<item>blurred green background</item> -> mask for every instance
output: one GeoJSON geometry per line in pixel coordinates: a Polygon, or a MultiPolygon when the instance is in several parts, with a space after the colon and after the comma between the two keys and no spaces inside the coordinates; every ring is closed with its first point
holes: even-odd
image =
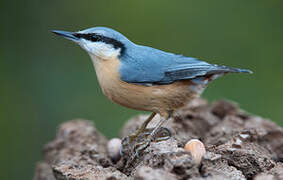
{"type": "Polygon", "coordinates": [[[111,103],[104,97],[97,83],[96,76],[90,59],[87,54],[75,44],[49,32],[54,29],[75,31],[94,26],[104,26],[111,27],[121,32],[134,42],[164,50],[200,58],[209,62],[251,69],[255,73],[251,75],[242,74],[225,76],[212,83],[202,96],[211,101],[224,98],[238,102],[242,108],[252,113],[271,119],[279,124],[283,125],[282,115],[283,71],[283,0],[239,0],[235,1],[219,0],[208,0],[198,1],[194,0],[172,1],[159,0],[151,1],[104,1],[87,0],[81,1],[53,0],[45,1],[41,0],[9,1],[0,0],[1,25],[0,32],[1,41],[0,80],[0,164],[1,168],[0,179],[32,179],[35,163],[41,159],[41,150],[44,144],[52,139],[55,135],[56,129],[60,123],[76,118],[83,118],[93,120],[98,128],[109,137],[117,136],[119,130],[127,118],[142,112],[130,110],[111,103]]]}

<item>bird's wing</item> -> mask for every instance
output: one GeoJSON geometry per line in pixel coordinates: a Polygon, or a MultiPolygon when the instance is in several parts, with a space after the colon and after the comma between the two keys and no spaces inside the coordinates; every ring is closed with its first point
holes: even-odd
{"type": "Polygon", "coordinates": [[[227,67],[210,64],[206,62],[198,60],[197,59],[174,54],[143,46],[140,46],[127,53],[121,58],[121,65],[119,70],[120,74],[120,78],[124,81],[129,83],[144,84],[169,84],[179,80],[190,79],[207,75],[212,74],[221,74],[229,72],[250,72],[247,70],[227,67]]]}

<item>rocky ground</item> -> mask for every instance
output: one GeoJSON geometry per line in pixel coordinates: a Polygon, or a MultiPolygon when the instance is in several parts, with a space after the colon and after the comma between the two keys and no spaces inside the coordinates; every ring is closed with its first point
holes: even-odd
{"type": "MultiPolygon", "coordinates": [[[[249,179],[262,180],[283,179],[283,129],[272,122],[257,116],[251,115],[241,110],[233,103],[225,101],[220,101],[210,104],[200,98],[179,111],[175,117],[171,119],[166,125],[173,134],[171,138],[165,141],[155,142],[150,145],[139,157],[129,163],[132,156],[132,151],[123,151],[122,157],[119,156],[119,140],[109,146],[110,141],[99,132],[90,121],[80,119],[67,122],[61,125],[54,140],[50,142],[44,147],[43,152],[44,159],[37,164],[34,180],[93,180],[100,179],[111,180],[122,179],[155,180],[163,179],[165,180],[186,179],[203,180],[201,179],[214,180],[240,180],[249,179]],[[199,165],[187,150],[184,149],[185,144],[192,139],[198,139],[204,143],[206,151],[199,165]]],[[[129,120],[124,126],[121,132],[121,137],[124,137],[135,131],[140,124],[146,119],[147,115],[140,115],[129,120]]],[[[152,127],[160,119],[157,116],[150,125],[152,127]]]]}

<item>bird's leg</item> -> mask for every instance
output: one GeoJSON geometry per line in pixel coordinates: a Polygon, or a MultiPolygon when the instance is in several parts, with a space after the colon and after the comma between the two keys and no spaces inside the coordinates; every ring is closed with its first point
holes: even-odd
{"type": "Polygon", "coordinates": [[[133,166],[134,163],[140,156],[144,151],[150,144],[152,142],[157,142],[167,140],[171,137],[171,131],[167,128],[161,127],[163,123],[167,121],[171,116],[171,113],[165,114],[164,113],[159,123],[153,128],[151,128],[147,129],[146,127],[156,114],[157,113],[153,113],[143,124],[139,129],[136,134],[132,135],[133,138],[136,138],[132,140],[132,146],[129,146],[129,140],[131,136],[128,137],[123,139],[122,142],[121,154],[129,155],[129,159],[127,161],[125,165],[125,167],[133,166]]]}
{"type": "Polygon", "coordinates": [[[128,143],[132,143],[139,135],[145,131],[147,126],[154,117],[156,114],[154,111],[144,122],[141,126],[137,131],[135,134],[129,135],[128,143]]]}
{"type": "MultiPolygon", "coordinates": [[[[151,141],[158,142],[162,141],[167,140],[170,138],[172,133],[171,132],[168,128],[164,127],[160,127],[158,131],[155,135],[153,140],[151,141]]],[[[146,128],[142,134],[144,137],[144,139],[148,139],[150,137],[151,133],[152,132],[154,128],[146,128]]],[[[141,142],[137,144],[140,145],[144,143],[144,141],[141,142]]]]}
{"type": "Polygon", "coordinates": [[[158,123],[154,128],[151,133],[149,139],[151,141],[153,141],[156,135],[159,131],[161,127],[169,118],[169,115],[168,117],[164,118],[166,117],[161,118],[161,119],[158,123]]]}
{"type": "MultiPolygon", "coordinates": [[[[161,128],[162,128],[161,126],[171,117],[172,113],[172,112],[168,113],[167,113],[165,117],[162,117],[160,121],[158,123],[154,128],[150,134],[148,139],[136,149],[136,154],[134,155],[138,157],[142,151],[144,151],[150,144],[152,142],[156,140],[158,141],[158,138],[154,137],[159,133],[161,128]]],[[[167,133],[168,131],[169,136],[164,136],[163,140],[167,140],[167,139],[171,137],[171,133],[166,127],[167,133]]],[[[159,141],[163,141],[161,140],[159,140],[159,141]]]]}

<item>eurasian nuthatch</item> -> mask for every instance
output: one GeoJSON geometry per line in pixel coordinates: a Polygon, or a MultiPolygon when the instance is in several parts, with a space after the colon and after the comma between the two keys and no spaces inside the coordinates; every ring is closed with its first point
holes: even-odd
{"type": "Polygon", "coordinates": [[[152,114],[138,130],[136,134],[130,137],[130,142],[134,140],[141,133],[145,131],[147,125],[158,112],[162,118],[152,131],[146,145],[147,147],[154,138],[154,136],[165,121],[170,118],[173,112],[195,98],[199,97],[209,82],[227,73],[251,73],[250,70],[241,69],[211,64],[191,57],[187,57],[166,52],[146,46],[138,45],[132,42],[120,33],[112,29],[104,27],[96,27],[76,32],[52,31],[56,34],[62,36],[79,44],[83,49],[87,51],[91,58],[96,72],[99,83],[105,96],[114,102],[126,107],[140,110],[153,112],[152,114]]]}

